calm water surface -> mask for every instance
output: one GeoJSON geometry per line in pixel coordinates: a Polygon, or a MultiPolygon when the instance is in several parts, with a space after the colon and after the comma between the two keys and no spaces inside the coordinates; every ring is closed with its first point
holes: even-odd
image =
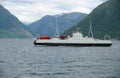
{"type": "Polygon", "coordinates": [[[110,47],[65,47],[59,46],[61,47],[56,47],[34,46],[33,44],[33,40],[25,39],[0,39],[0,78],[120,78],[120,41],[113,41],[113,45],[110,47]]]}

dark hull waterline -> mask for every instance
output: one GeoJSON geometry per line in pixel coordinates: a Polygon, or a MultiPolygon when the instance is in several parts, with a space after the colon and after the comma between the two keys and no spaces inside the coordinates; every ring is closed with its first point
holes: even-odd
{"type": "Polygon", "coordinates": [[[38,43],[34,42],[34,45],[40,45],[53,46],[80,46],[80,47],[84,46],[82,47],[87,46],[102,46],[100,47],[104,46],[102,47],[108,47],[112,45],[113,44],[104,43],[97,44],[99,43],[96,44],[94,43],[95,44],[91,43],[86,44],[88,43],[83,44],[85,43],[38,43]]]}

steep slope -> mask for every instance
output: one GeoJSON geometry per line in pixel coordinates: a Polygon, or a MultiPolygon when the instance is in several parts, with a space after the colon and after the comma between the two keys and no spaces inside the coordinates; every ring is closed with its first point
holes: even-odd
{"type": "Polygon", "coordinates": [[[66,13],[59,15],[52,15],[54,16],[48,15],[44,16],[44,17],[37,21],[29,25],[29,28],[32,30],[36,37],[41,36],[39,35],[44,35],[55,36],[56,32],[55,34],[56,26],[56,16],[57,18],[58,21],[57,21],[59,29],[59,33],[61,33],[69,28],[74,25],[86,16],[86,14],[82,13],[74,12],[72,13],[66,13]]]}
{"type": "Polygon", "coordinates": [[[76,25],[69,29],[62,34],[66,34],[64,35],[69,34],[73,33],[71,32],[73,31],[77,28],[81,28],[82,33],[85,35],[87,35],[89,30],[89,21],[92,20],[92,26],[94,34],[94,37],[101,38],[106,34],[110,35],[112,37],[110,38],[120,39],[120,0],[110,0],[100,5],[96,8],[87,16],[81,21],[76,25]]]}
{"type": "Polygon", "coordinates": [[[1,5],[0,6],[0,38],[32,38],[33,36],[32,35],[26,26],[22,23],[13,15],[1,5]]]}

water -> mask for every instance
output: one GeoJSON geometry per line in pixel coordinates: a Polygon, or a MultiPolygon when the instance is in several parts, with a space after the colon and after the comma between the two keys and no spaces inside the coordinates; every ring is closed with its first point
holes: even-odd
{"type": "Polygon", "coordinates": [[[25,39],[0,39],[0,78],[120,78],[120,41],[113,41],[113,45],[110,47],[61,47],[63,46],[57,47],[52,47],[38,46],[34,46],[33,44],[33,40],[25,39]]]}

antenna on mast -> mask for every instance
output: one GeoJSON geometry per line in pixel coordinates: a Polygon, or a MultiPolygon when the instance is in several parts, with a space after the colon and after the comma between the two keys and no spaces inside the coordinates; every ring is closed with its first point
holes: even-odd
{"type": "Polygon", "coordinates": [[[91,33],[91,35],[92,39],[94,36],[93,37],[92,26],[92,21],[90,19],[90,27],[88,35],[89,37],[91,33]]]}
{"type": "Polygon", "coordinates": [[[58,24],[58,20],[56,16],[56,36],[59,37],[59,33],[58,24]]]}

